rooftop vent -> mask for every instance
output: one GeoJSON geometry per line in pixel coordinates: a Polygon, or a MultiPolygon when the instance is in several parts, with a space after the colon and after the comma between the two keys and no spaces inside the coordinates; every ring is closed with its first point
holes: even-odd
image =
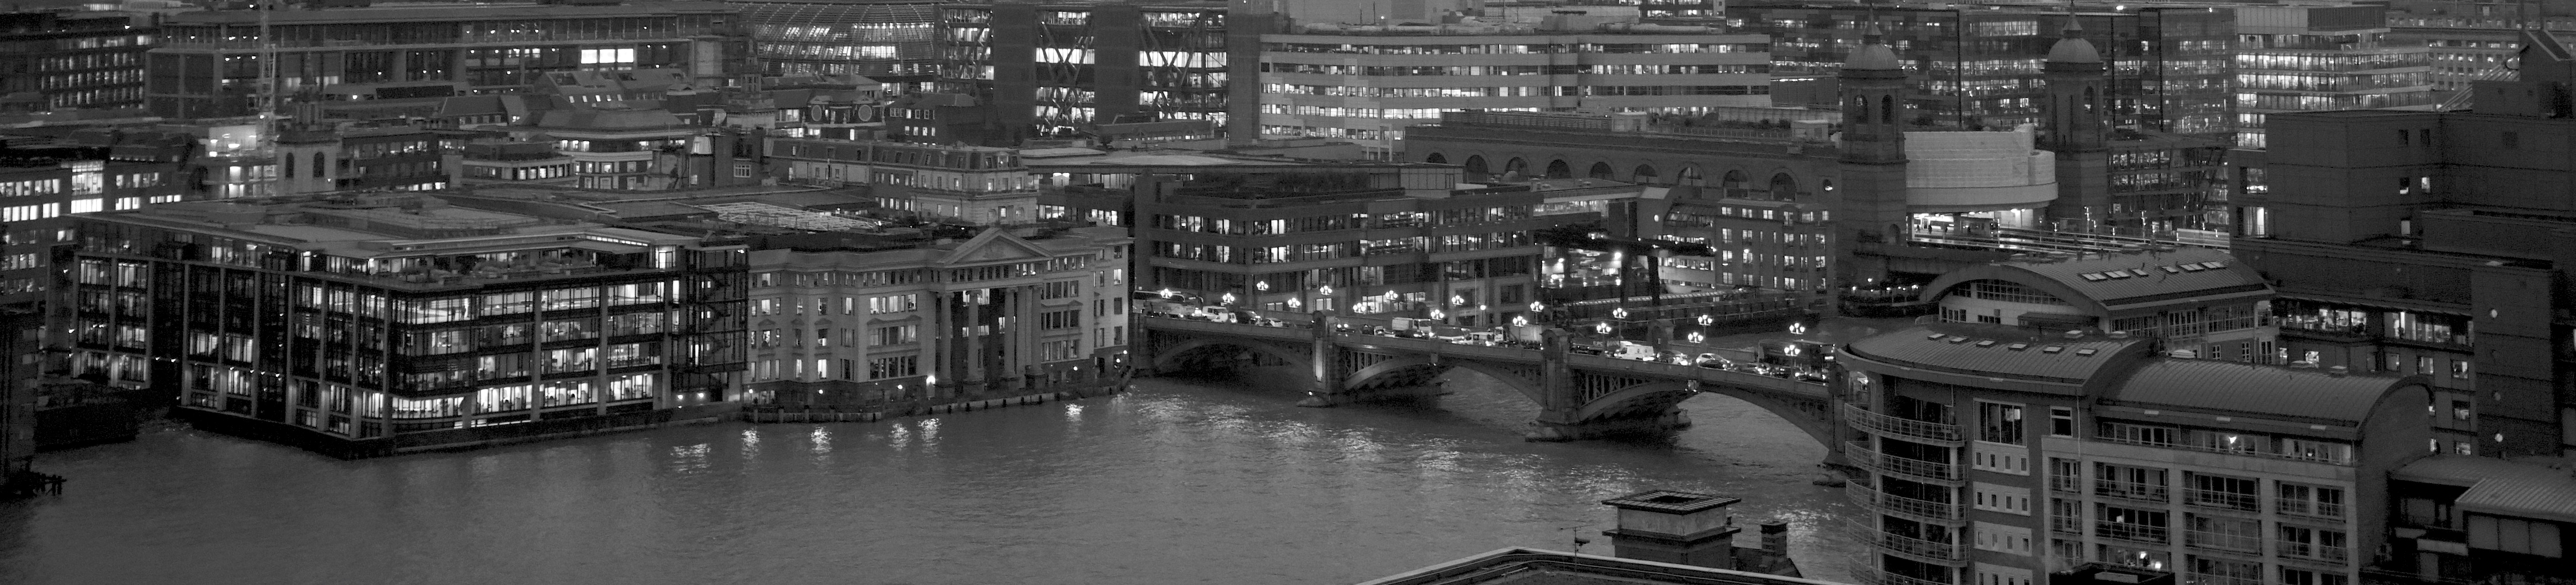
{"type": "Polygon", "coordinates": [[[2090,348],[2082,348],[2075,351],[2076,355],[2081,356],[2091,356],[2099,353],[2098,349],[2090,348]]]}
{"type": "Polygon", "coordinates": [[[2069,330],[2064,333],[2064,338],[2072,340],[2073,339],[2082,339],[2085,335],[2082,330],[2069,330]]]}
{"type": "Polygon", "coordinates": [[[2030,345],[2026,343],[2013,343],[2006,346],[2007,350],[2017,351],[2026,350],[2030,345]]]}
{"type": "Polygon", "coordinates": [[[1997,344],[1998,342],[1994,340],[1979,340],[1974,344],[1979,348],[1991,347],[1997,344]]]}
{"type": "Polygon", "coordinates": [[[2052,345],[2044,347],[2041,351],[2048,354],[2055,354],[2063,351],[2065,347],[2061,346],[2052,345]]]}
{"type": "Polygon", "coordinates": [[[2339,365],[2326,368],[2328,375],[2336,377],[2342,377],[2349,374],[2349,370],[2348,366],[2339,365]]]}
{"type": "Polygon", "coordinates": [[[2129,333],[2125,329],[2107,332],[2107,337],[2111,339],[2125,339],[2129,337],[2129,333]]]}

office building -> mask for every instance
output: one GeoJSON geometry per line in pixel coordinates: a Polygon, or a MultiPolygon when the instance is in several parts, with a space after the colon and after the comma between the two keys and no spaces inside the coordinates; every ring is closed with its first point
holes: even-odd
{"type": "Polygon", "coordinates": [[[913,218],[971,225],[1005,225],[1038,222],[1039,184],[1016,152],[1004,148],[805,138],[774,138],[768,140],[768,172],[761,176],[777,177],[781,183],[830,187],[864,186],[882,210],[913,218]]]}
{"type": "Polygon", "coordinates": [[[779,1],[735,0],[724,3],[739,10],[749,32],[752,58],[759,64],[759,74],[776,77],[858,75],[923,90],[939,64],[935,41],[938,33],[938,9],[944,2],[925,0],[831,0],[779,1]]]}
{"type": "Polygon", "coordinates": [[[1453,17],[1416,25],[1304,23],[1285,33],[1261,35],[1260,93],[1262,135],[1330,137],[1357,141],[1372,158],[1393,158],[1408,125],[1438,121],[1440,113],[1472,108],[1507,111],[1653,112],[1697,115],[1725,106],[1770,106],[1768,37],[1756,34],[1732,34],[1707,26],[1663,25],[1575,14],[1555,14],[1540,18],[1453,17]]]}
{"type": "MultiPolygon", "coordinates": [[[[1772,35],[1775,104],[1835,104],[1832,85],[1840,64],[1861,46],[1870,24],[1876,24],[1907,74],[1903,99],[1909,129],[2005,129],[2042,120],[2046,99],[2041,58],[2058,39],[2067,37],[2067,18],[2059,6],[1864,7],[1854,4],[1811,4],[1791,2],[1730,2],[1725,6],[1727,23],[1736,30],[1772,35]]],[[[2108,67],[2104,101],[2112,127],[2223,139],[2231,132],[2231,43],[2235,40],[2234,17],[2226,7],[2092,4],[2081,6],[2079,36],[2098,48],[2108,67]]]]}
{"type": "Polygon", "coordinates": [[[915,229],[908,235],[875,229],[879,222],[756,202],[707,205],[729,218],[810,232],[786,237],[757,238],[752,263],[750,388],[756,401],[773,404],[879,404],[1017,390],[1033,393],[1060,384],[1096,381],[1126,360],[1129,238],[1124,228],[1051,226],[1016,229],[988,227],[963,240],[936,239],[915,229]]]}
{"type": "Polygon", "coordinates": [[[1231,126],[1257,121],[1259,35],[1271,27],[1266,3],[1245,2],[1235,10],[1211,3],[1140,4],[1101,2],[960,4],[942,7],[939,74],[932,91],[958,97],[889,112],[888,128],[938,127],[939,114],[908,111],[944,108],[989,109],[989,117],[955,129],[907,136],[912,141],[1016,147],[1026,138],[1085,134],[1104,124],[1161,121],[1204,122],[1208,128],[1232,128],[1226,134],[1247,139],[1258,131],[1231,126]]]}
{"type": "Polygon", "coordinates": [[[278,195],[333,192],[422,191],[445,189],[458,184],[462,167],[448,155],[461,135],[413,125],[343,123],[281,131],[274,147],[278,172],[274,183],[257,187],[273,187],[278,195]]]}
{"type": "Polygon", "coordinates": [[[2261,165],[2244,169],[2235,255],[2273,281],[2282,298],[2273,308],[2283,336],[2278,360],[2429,377],[2455,453],[2503,456],[2559,456],[2576,444],[2576,402],[2560,383],[2576,366],[2565,342],[2576,329],[2559,316],[2569,307],[2551,284],[2562,280],[2567,251],[2555,234],[2576,219],[2554,188],[2576,180],[2576,166],[2539,146],[2570,132],[2567,98],[2555,88],[2576,80],[2576,61],[2553,33],[2530,32],[2517,58],[2522,65],[2517,80],[2475,82],[2477,109],[2466,111],[2354,111],[2275,114],[2268,130],[2282,138],[2261,165]]]}
{"type": "Polygon", "coordinates": [[[2433,84],[2427,59],[2430,49],[2422,44],[2392,43],[2384,5],[2345,5],[2313,6],[2239,6],[2236,8],[2237,148],[2266,148],[2265,119],[2278,112],[2367,109],[2424,104],[2432,99],[2433,84]]]}
{"type": "Polygon", "coordinates": [[[349,458],[659,424],[674,418],[675,409],[740,400],[746,252],[683,235],[453,207],[438,198],[414,194],[375,194],[329,198],[183,202],[78,217],[79,245],[61,249],[67,264],[57,290],[57,370],[177,398],[176,414],[201,424],[349,458]]]}
{"type": "MultiPolygon", "coordinates": [[[[1861,582],[1885,585],[2022,584],[2101,562],[2196,583],[2354,584],[2386,539],[2388,473],[2428,453],[2427,389],[2422,376],[2386,376],[2158,356],[2156,338],[2112,333],[1937,322],[1863,339],[1839,348],[1834,361],[1845,369],[1845,423],[1855,439],[1842,452],[1860,472],[1844,490],[1870,513],[1852,520],[1873,548],[1872,558],[1854,569],[1861,582]]],[[[2080,294],[2131,294],[2165,289],[2203,273],[2163,274],[2105,285],[2068,277],[2047,278],[2080,294]]],[[[2075,303],[2113,300],[2081,296],[2056,300],[2075,303]]]]}
{"type": "Polygon", "coordinates": [[[0,113],[23,113],[86,108],[110,109],[137,108],[143,106],[144,52],[155,44],[156,31],[144,16],[120,12],[11,12],[0,13],[0,113]]]}
{"type": "MultiPolygon", "coordinates": [[[[358,95],[384,99],[528,91],[552,73],[667,68],[680,70],[699,87],[725,86],[751,73],[741,18],[734,7],[714,2],[638,2],[611,5],[488,4],[465,10],[414,5],[275,11],[270,16],[278,79],[276,98],[289,104],[320,101],[323,95],[358,95]]],[[[175,13],[162,20],[162,43],[148,54],[147,107],[157,115],[174,118],[240,117],[261,111],[261,55],[267,50],[257,33],[262,15],[253,9],[175,13]]]]}
{"type": "Polygon", "coordinates": [[[148,203],[177,201],[191,194],[190,140],[182,134],[151,132],[121,133],[83,129],[60,132],[61,136],[0,135],[0,224],[0,305],[43,300],[53,281],[53,246],[78,242],[69,215],[136,209],[148,203]]]}
{"type": "Polygon", "coordinates": [[[2274,292],[2255,271],[2235,261],[2225,251],[2203,248],[2176,248],[2171,250],[2085,255],[2070,259],[2043,258],[1973,266],[1941,276],[1925,287],[1923,301],[1936,308],[1941,322],[1994,324],[2050,330],[2087,329],[2118,332],[2151,340],[2156,352],[2167,355],[2249,363],[2272,363],[2278,329],[2261,317],[2274,292]]]}

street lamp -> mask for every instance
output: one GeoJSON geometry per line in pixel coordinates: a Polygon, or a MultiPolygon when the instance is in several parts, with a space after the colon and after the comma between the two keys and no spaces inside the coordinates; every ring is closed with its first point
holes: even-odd
{"type": "Polygon", "coordinates": [[[1519,316],[1515,315],[1511,321],[1512,325],[1516,327],[1527,326],[1529,323],[1525,316],[1519,316]]]}
{"type": "Polygon", "coordinates": [[[1318,288],[1318,293],[1325,296],[1329,296],[1334,294],[1333,288],[1329,285],[1323,285],[1318,288]]]}
{"type": "Polygon", "coordinates": [[[1628,312],[1623,308],[1614,308],[1612,315],[1614,318],[1621,319],[1626,319],[1628,316],[1628,312]]]}
{"type": "Polygon", "coordinates": [[[1286,302],[1287,307],[1292,310],[1297,310],[1301,309],[1303,305],[1299,299],[1295,297],[1290,297],[1286,302]]]}
{"type": "Polygon", "coordinates": [[[1595,330],[1601,334],[1608,334],[1612,332],[1612,327],[1608,322],[1604,321],[1597,324],[1595,330]]]}
{"type": "Polygon", "coordinates": [[[1529,305],[1529,310],[1533,312],[1540,312],[1545,310],[1545,305],[1541,302],[1533,300],[1529,305]]]}
{"type": "Polygon", "coordinates": [[[1694,331],[1687,336],[1690,343],[1696,344],[1705,343],[1705,337],[1703,333],[1694,331]]]}
{"type": "Polygon", "coordinates": [[[1453,295],[1449,300],[1449,304],[1453,306],[1463,306],[1466,300],[1460,295],[1453,294],[1453,295]]]}
{"type": "Polygon", "coordinates": [[[1159,296],[1164,299],[1172,299],[1175,295],[1175,291],[1165,287],[1158,292],[1159,296]]]}
{"type": "Polygon", "coordinates": [[[1712,325],[1714,320],[1712,316],[1707,314],[1704,314],[1697,317],[1697,321],[1700,325],[1707,326],[1712,325]]]}
{"type": "Polygon", "coordinates": [[[1257,291],[1264,292],[1269,291],[1270,287],[1266,281],[1257,281],[1255,287],[1257,291]]]}
{"type": "Polygon", "coordinates": [[[1220,305],[1229,305],[1237,299],[1232,293],[1228,292],[1221,295],[1220,300],[1220,305]]]}
{"type": "Polygon", "coordinates": [[[1445,319],[1445,314],[1441,309],[1435,308],[1430,311],[1429,315],[1431,319],[1438,320],[1445,319]]]}

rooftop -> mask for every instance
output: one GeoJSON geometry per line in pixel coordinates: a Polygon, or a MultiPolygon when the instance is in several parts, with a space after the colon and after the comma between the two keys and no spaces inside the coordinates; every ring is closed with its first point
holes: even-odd
{"type": "Polygon", "coordinates": [[[1658,584],[1717,585],[1840,585],[1833,582],[1760,573],[1515,547],[1500,549],[1367,582],[1360,585],[1463,585],[1467,584],[1556,585],[1623,585],[1658,584]]]}
{"type": "Polygon", "coordinates": [[[2460,510],[2494,515],[2576,522],[2576,474],[2564,466],[2514,461],[2485,457],[2436,455],[2414,461],[2392,473],[2392,479],[2468,487],[2455,503],[2460,510]]]}
{"type": "Polygon", "coordinates": [[[1959,270],[1943,276],[1923,290],[1936,299],[1957,284],[1972,280],[1997,279],[2034,285],[2078,306],[2091,303],[2107,312],[2149,306],[2178,300],[2229,295],[2268,295],[2270,287],[2257,272],[2236,262],[2226,251],[2186,246],[2176,249],[2055,257],[1996,263],[1959,270]]]}
{"type": "Polygon", "coordinates": [[[1973,376],[2007,376],[2049,382],[2082,384],[2104,370],[2122,351],[2146,341],[2142,338],[2112,338],[2096,334],[2069,339],[2065,335],[2031,328],[1963,323],[1930,323],[1859,340],[1846,345],[1844,350],[1856,357],[1889,364],[1973,376]]]}
{"type": "MultiPolygon", "coordinates": [[[[427,6],[418,4],[371,7],[332,8],[319,10],[272,10],[269,18],[274,25],[391,22],[421,22],[540,18],[629,17],[675,13],[734,13],[736,9],[719,2],[681,1],[637,1],[614,5],[510,4],[496,3],[427,6]]],[[[176,13],[165,17],[164,25],[219,24],[252,25],[259,23],[263,10],[220,10],[176,13]]]]}
{"type": "Polygon", "coordinates": [[[2165,406],[2201,412],[2230,412],[2277,416],[2358,426],[2382,397],[2398,387],[2422,380],[2395,376],[2335,374],[2317,370],[2210,360],[2178,359],[2152,359],[2143,364],[2106,399],[2131,406],[2165,406]]]}
{"type": "Polygon", "coordinates": [[[1652,490],[1603,501],[1603,504],[1624,509],[1646,510],[1674,514],[1685,514],[1723,507],[1739,502],[1739,499],[1699,493],[1664,490],[1652,490]]]}

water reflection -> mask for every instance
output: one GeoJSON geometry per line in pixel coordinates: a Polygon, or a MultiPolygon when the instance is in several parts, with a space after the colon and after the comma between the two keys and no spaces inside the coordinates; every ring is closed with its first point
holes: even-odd
{"type": "Polygon", "coordinates": [[[1570,547],[1568,526],[1582,526],[1599,554],[1613,514],[1597,501],[1647,488],[1699,490],[1746,499],[1734,509],[1740,523],[1785,516],[1810,577],[1845,580],[1839,561],[1863,550],[1831,518],[1851,511],[1836,491],[1807,484],[1823,449],[1785,422],[1713,396],[1684,403],[1701,425],[1665,442],[1526,443],[1518,435],[1534,407],[1512,392],[1462,383],[1435,404],[1297,408],[1293,395],[1152,380],[1136,393],[1049,408],[1005,408],[933,418],[811,425],[705,425],[450,453],[358,461],[336,461],[277,446],[190,431],[153,434],[135,442],[44,455],[38,467],[74,478],[65,497],[0,504],[0,584],[325,582],[639,584],[733,582],[755,574],[762,583],[1046,583],[1063,585],[1197,583],[1220,573],[1248,583],[1353,583],[1505,546],[1570,547]],[[714,444],[739,444],[739,451],[716,457],[714,444]]]}

